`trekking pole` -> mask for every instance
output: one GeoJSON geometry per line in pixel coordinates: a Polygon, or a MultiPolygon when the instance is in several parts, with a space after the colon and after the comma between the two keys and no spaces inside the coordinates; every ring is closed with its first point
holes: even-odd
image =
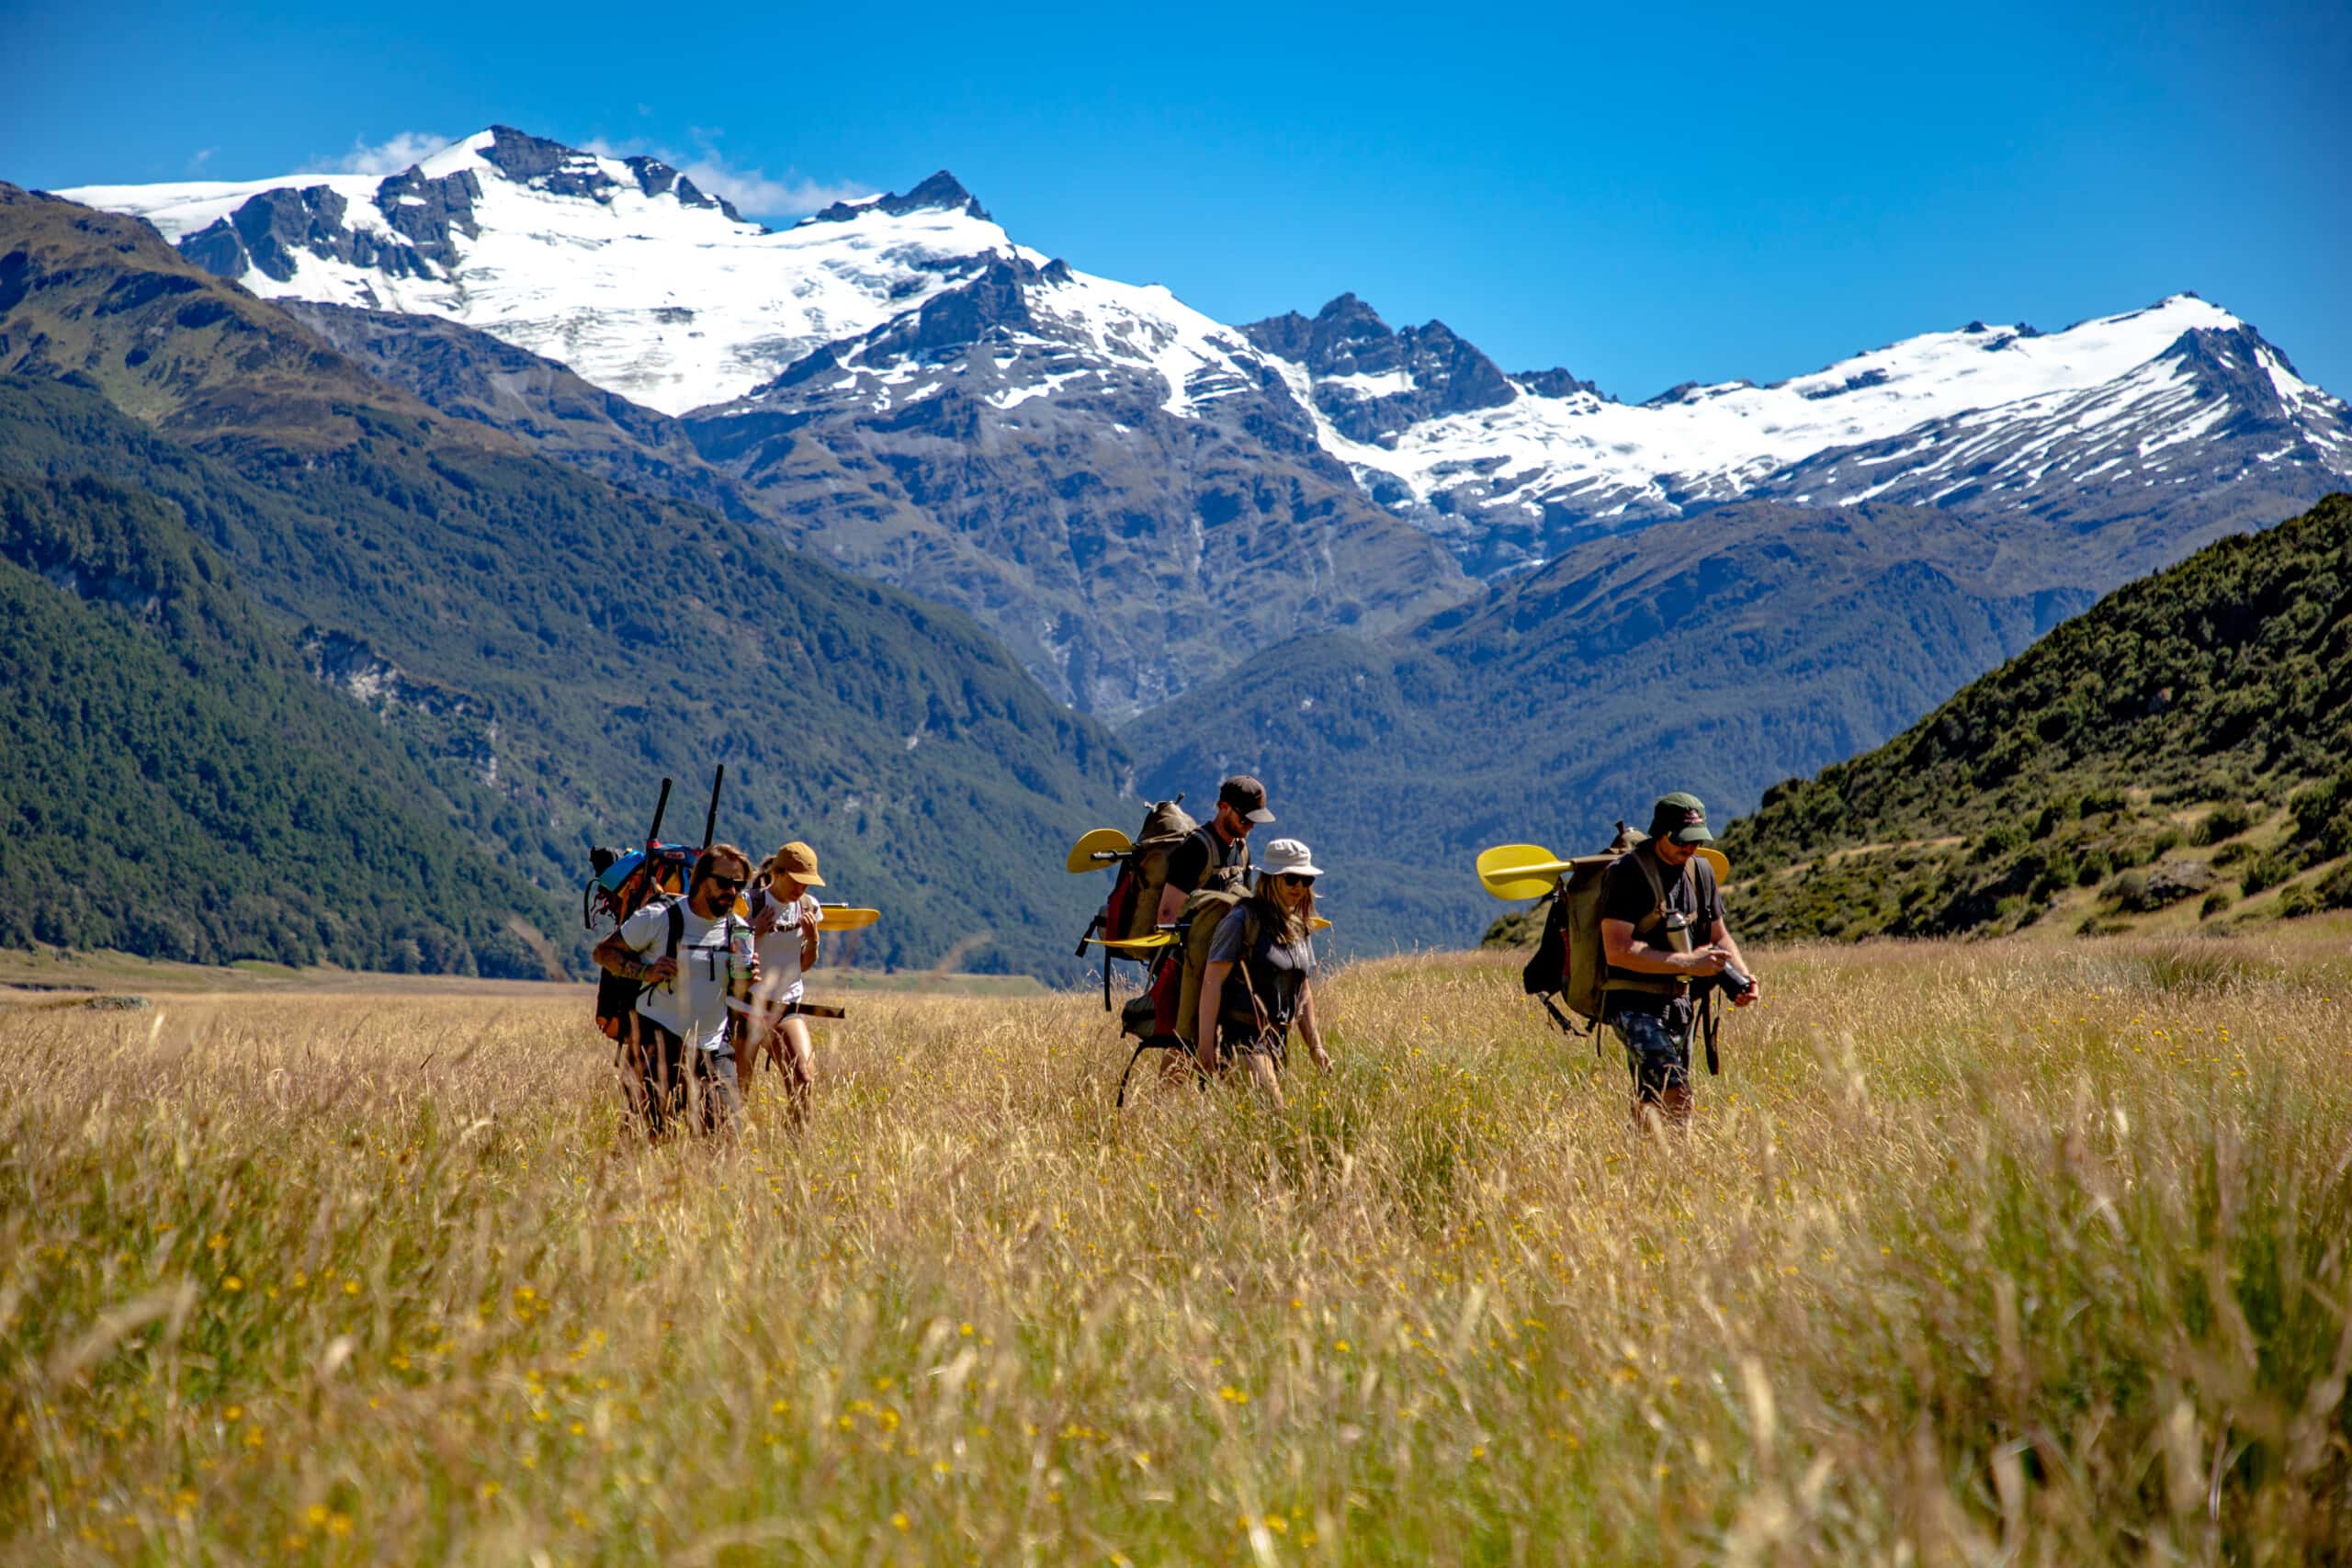
{"type": "Polygon", "coordinates": [[[715,830],[715,824],[724,774],[724,762],[716,765],[712,789],[701,848],[707,851],[713,840],[715,830]]]}
{"type": "Polygon", "coordinates": [[[662,781],[655,811],[646,837],[647,848],[650,849],[658,839],[658,835],[665,814],[673,785],[673,780],[665,775],[662,781]]]}

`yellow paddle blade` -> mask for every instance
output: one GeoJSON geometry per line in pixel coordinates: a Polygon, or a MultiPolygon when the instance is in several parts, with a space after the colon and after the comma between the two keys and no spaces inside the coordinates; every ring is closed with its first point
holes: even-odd
{"type": "Polygon", "coordinates": [[[1319,916],[1315,916],[1310,919],[1310,930],[1317,931],[1328,930],[1331,928],[1332,923],[1329,919],[1319,916]]]}
{"type": "Polygon", "coordinates": [[[828,931],[855,931],[871,927],[878,922],[881,913],[875,908],[825,906],[822,910],[821,929],[828,931]]]}
{"type": "Polygon", "coordinates": [[[1719,886],[1729,878],[1730,871],[1728,860],[1721,852],[1712,847],[1701,846],[1696,854],[1709,863],[1713,870],[1719,886]]]}
{"type": "Polygon", "coordinates": [[[1141,937],[1116,939],[1087,938],[1088,942],[1096,943],[1114,953],[1128,953],[1150,951],[1172,945],[1177,940],[1173,932],[1158,931],[1141,937]]]}
{"type": "Polygon", "coordinates": [[[1512,844],[1487,849],[1476,857],[1476,869],[1482,885],[1492,897],[1507,901],[1538,897],[1552,890],[1560,876],[1574,863],[1563,860],[1546,847],[1530,844],[1512,844]]]}
{"type": "Polygon", "coordinates": [[[1115,829],[1104,828],[1091,830],[1082,836],[1072,848],[1066,860],[1066,869],[1072,874],[1082,874],[1101,869],[1132,851],[1133,843],[1126,834],[1115,829]]]}

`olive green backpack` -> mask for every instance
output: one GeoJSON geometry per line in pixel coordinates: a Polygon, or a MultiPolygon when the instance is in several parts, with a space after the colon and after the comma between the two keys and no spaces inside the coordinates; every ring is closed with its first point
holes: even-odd
{"type": "Polygon", "coordinates": [[[1105,905],[1102,927],[1104,937],[1114,940],[1129,940],[1149,935],[1157,927],[1158,910],[1171,855],[1197,825],[1182,808],[1182,795],[1154,804],[1123,863],[1105,905]]]}

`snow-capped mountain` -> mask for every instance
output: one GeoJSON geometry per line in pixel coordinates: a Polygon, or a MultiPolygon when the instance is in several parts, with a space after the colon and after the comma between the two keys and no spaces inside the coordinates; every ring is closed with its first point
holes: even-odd
{"type": "MultiPolygon", "coordinates": [[[[2252,331],[2228,311],[2188,294],[2052,333],[1985,323],[1910,338],[1778,384],[1685,385],[1639,405],[1621,404],[1564,369],[1510,375],[1439,321],[1395,331],[1351,294],[1310,319],[1294,313],[1232,329],[1190,310],[1167,290],[1091,276],[1016,243],[953,177],[940,173],[903,195],[841,204],[779,232],[751,222],[659,161],[582,152],[506,127],[491,127],[392,176],[304,175],[248,183],[81,187],[71,198],[149,218],[190,257],[264,295],[442,315],[566,365],[591,381],[668,413],[804,398],[822,355],[835,393],[852,390],[880,418],[927,394],[914,359],[980,307],[983,276],[1035,276],[1017,291],[1048,331],[993,321],[1021,351],[989,375],[999,404],[1094,398],[1110,378],[1156,377],[1170,415],[1193,418],[1248,389],[1285,426],[1305,416],[1317,444],[1390,513],[1437,536],[1474,574],[1491,575],[1540,561],[1588,533],[1622,529],[1760,492],[1796,496],[1780,479],[1824,454],[1878,446],[1965,416],[1975,446],[2026,445],[2059,404],[2132,409],[2139,442],[2166,441],[2175,411],[2207,434],[2245,420],[2210,375],[2192,402],[2147,395],[2177,376],[2154,367],[2189,334],[2252,331]],[[952,294],[961,317],[929,309],[952,294]]],[[[2294,446],[2265,460],[2337,479],[2352,470],[2342,402],[2309,386],[2291,398],[2280,384],[2294,446]]],[[[2052,439],[2037,494],[2096,468],[2092,444],[2052,439]]],[[[1864,491],[1851,467],[1816,500],[1864,491]]],[[[1871,479],[1886,496],[1915,494],[1891,469],[1871,479]]]]}
{"type": "Polygon", "coordinates": [[[1879,440],[1829,451],[1788,468],[1756,488],[1757,492],[1816,505],[1884,499],[1967,510],[2035,508],[2071,517],[2100,507],[2144,511],[2190,491],[2208,500],[2241,482],[2263,483],[2299,468],[2352,474],[2352,409],[2301,379],[2285,357],[2249,326],[2191,327],[2154,356],[2093,388],[2055,391],[1928,422],[1879,440]]]}
{"type": "Polygon", "coordinates": [[[998,630],[1050,690],[1114,718],[1162,701],[1247,653],[1309,629],[1395,630],[1473,595],[1475,587],[1430,536],[1374,504],[1317,444],[1316,425],[1278,367],[1237,332],[1186,308],[1161,288],[1136,288],[1014,252],[991,257],[982,272],[863,335],[826,345],[742,400],[693,415],[684,423],[704,456],[736,476],[787,527],[848,564],[968,610],[998,630]]]}
{"type": "Polygon", "coordinates": [[[949,175],[935,175],[901,197],[840,204],[780,232],[752,222],[657,159],[601,157],[499,125],[447,146],[398,175],[307,175],[252,182],[83,187],[58,193],[84,204],[144,217],[195,261],[262,296],[447,317],[564,364],[592,381],[673,414],[740,396],[826,342],[866,332],[973,273],[984,255],[1012,249],[1008,236],[949,175]]]}
{"type": "MultiPolygon", "coordinates": [[[[1510,373],[1438,321],[1396,330],[1351,294],[1317,312],[1226,326],[1166,290],[1091,275],[1015,242],[950,175],[770,231],[654,159],[606,157],[494,126],[390,176],[302,175],[248,183],[81,187],[69,197],[148,218],[192,260],[266,297],[443,318],[549,360],[597,387],[682,419],[696,450],[769,517],[859,570],[968,610],[1001,635],[1055,694],[1107,716],[1136,712],[1295,631],[1398,627],[1589,540],[1751,498],[1821,506],[1868,499],[2105,523],[2127,517],[2152,566],[2178,540],[2274,521],[2352,479],[2352,415],[2231,312],[2188,294],[2054,333],[1981,323],[1907,339],[1778,384],[1685,385],[1638,405],[1619,402],[1565,368],[1510,373]]],[[[424,352],[424,339],[344,322],[373,344],[371,368],[421,390],[492,375],[390,363],[424,352]]],[[[684,468],[626,440],[630,472],[683,474],[684,468]]]]}
{"type": "Polygon", "coordinates": [[[1904,484],[1893,452],[1935,453],[1939,466],[1995,446],[2032,455],[2043,500],[2076,472],[2090,477],[2124,426],[2093,432],[2128,410],[2132,441],[2151,450],[2278,419],[2287,447],[2243,459],[2308,464],[2318,476],[2352,474],[2345,404],[2296,378],[2281,355],[2229,312],[2188,294],[2046,335],[2026,326],[1970,326],[1905,340],[1778,384],[1683,385],[1638,406],[1614,402],[1560,371],[1506,378],[1480,355],[1416,354],[1432,334],[1460,344],[1438,323],[1393,334],[1352,295],[1331,302],[1312,324],[1295,315],[1247,328],[1254,342],[1282,355],[1295,391],[1316,409],[1321,440],[1379,501],[1442,536],[1476,572],[1490,573],[1535,563],[1594,531],[1613,531],[1764,492],[1815,503],[1868,496],[1963,503],[1976,493],[1956,476],[1938,489],[1904,484]],[[2241,340],[2241,357],[2262,373],[2229,385],[2190,372],[2200,341],[2241,340]],[[1792,486],[1783,477],[1850,449],[1843,482],[1792,486]],[[1955,423],[1969,433],[1965,452],[1936,428],[1955,423]]]}

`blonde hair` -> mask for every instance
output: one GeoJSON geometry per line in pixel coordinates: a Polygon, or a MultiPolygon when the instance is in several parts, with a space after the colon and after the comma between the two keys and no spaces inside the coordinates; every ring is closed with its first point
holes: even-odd
{"type": "Polygon", "coordinates": [[[1295,911],[1287,908],[1275,896],[1272,878],[1282,874],[1260,869],[1255,874],[1251,899],[1260,908],[1261,920],[1270,922],[1283,944],[1294,944],[1310,936],[1316,908],[1314,878],[1307,878],[1305,901],[1295,911]]]}

